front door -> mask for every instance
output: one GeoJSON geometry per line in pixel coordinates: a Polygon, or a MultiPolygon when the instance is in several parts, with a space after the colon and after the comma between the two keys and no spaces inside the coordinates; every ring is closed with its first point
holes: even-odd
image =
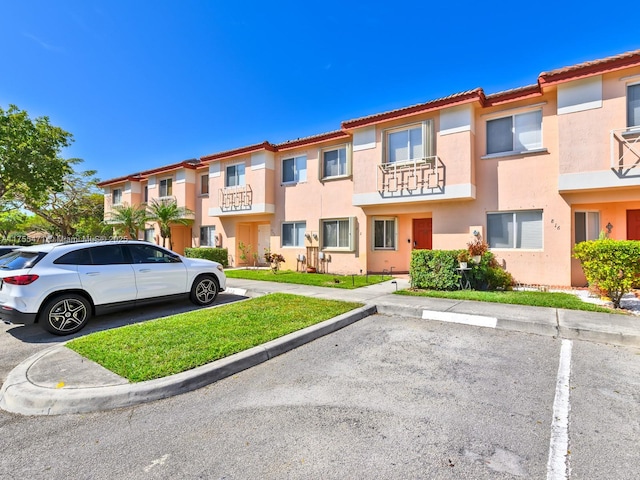
{"type": "Polygon", "coordinates": [[[640,210],[627,210],[627,240],[640,240],[640,210]]]}
{"type": "Polygon", "coordinates": [[[422,218],[420,219],[413,219],[413,249],[432,249],[432,218],[422,218]]]}

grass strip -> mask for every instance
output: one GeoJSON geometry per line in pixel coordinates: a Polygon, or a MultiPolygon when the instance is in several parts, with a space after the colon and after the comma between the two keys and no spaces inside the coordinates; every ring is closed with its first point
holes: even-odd
{"type": "Polygon", "coordinates": [[[467,300],[487,302],[545,307],[608,313],[624,313],[584,301],[571,293],[554,292],[520,291],[482,291],[468,290],[446,291],[420,290],[402,290],[394,293],[401,295],[430,297],[437,298],[445,298],[459,300],[467,300]]]}
{"type": "Polygon", "coordinates": [[[363,305],[358,303],[319,299],[287,294],[276,293],[245,301],[209,309],[199,310],[141,323],[90,334],[67,343],[67,347],[132,382],[137,382],[159,378],[185,371],[231,355],[342,314],[363,305]]]}
{"type": "Polygon", "coordinates": [[[347,289],[354,289],[369,285],[380,283],[392,279],[391,275],[342,275],[322,273],[316,273],[296,272],[289,270],[281,270],[275,273],[268,269],[234,269],[225,271],[227,278],[235,278],[296,284],[347,289]]]}

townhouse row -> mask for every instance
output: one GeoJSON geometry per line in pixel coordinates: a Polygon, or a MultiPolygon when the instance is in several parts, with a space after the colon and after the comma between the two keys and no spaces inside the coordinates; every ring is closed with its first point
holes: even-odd
{"type": "MultiPolygon", "coordinates": [[[[520,283],[568,286],[586,284],[579,262],[571,257],[574,244],[604,234],[616,239],[640,239],[640,50],[539,74],[536,84],[489,95],[479,88],[428,102],[342,122],[340,130],[277,144],[266,142],[201,157],[101,182],[105,195],[105,216],[117,205],[140,204],[167,197],[194,212],[190,226],[172,227],[173,248],[180,253],[190,246],[218,246],[228,248],[231,266],[263,264],[265,250],[284,254],[286,268],[294,269],[309,266],[331,273],[408,272],[412,249],[455,249],[478,237],[488,242],[491,250],[520,283]]],[[[148,224],[143,238],[159,243],[158,225],[148,224]]]]}

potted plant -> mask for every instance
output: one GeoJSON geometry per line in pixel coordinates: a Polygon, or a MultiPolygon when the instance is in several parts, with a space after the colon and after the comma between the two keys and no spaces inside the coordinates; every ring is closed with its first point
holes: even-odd
{"type": "Polygon", "coordinates": [[[483,241],[479,238],[476,238],[475,240],[467,244],[468,248],[468,252],[472,259],[474,263],[478,264],[481,260],[483,254],[487,252],[489,247],[487,243],[483,241]]]}
{"type": "Polygon", "coordinates": [[[469,261],[470,261],[470,257],[469,252],[468,250],[461,250],[457,256],[457,259],[459,263],[459,268],[462,269],[466,269],[469,261]]]}

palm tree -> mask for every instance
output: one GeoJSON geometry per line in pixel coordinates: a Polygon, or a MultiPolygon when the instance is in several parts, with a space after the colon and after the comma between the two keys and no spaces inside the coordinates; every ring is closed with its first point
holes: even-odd
{"type": "Polygon", "coordinates": [[[148,220],[157,222],[159,226],[162,239],[162,246],[165,247],[165,239],[169,239],[169,249],[172,249],[171,230],[171,226],[176,225],[188,225],[193,221],[187,216],[192,216],[194,212],[185,207],[179,207],[175,199],[153,199],[151,203],[147,208],[148,220]]]}
{"type": "Polygon", "coordinates": [[[138,230],[143,230],[145,227],[145,223],[147,220],[147,212],[143,207],[136,205],[129,205],[125,203],[121,205],[114,206],[111,211],[107,214],[108,219],[105,223],[114,226],[117,234],[123,235],[131,239],[138,239],[138,230]]]}

